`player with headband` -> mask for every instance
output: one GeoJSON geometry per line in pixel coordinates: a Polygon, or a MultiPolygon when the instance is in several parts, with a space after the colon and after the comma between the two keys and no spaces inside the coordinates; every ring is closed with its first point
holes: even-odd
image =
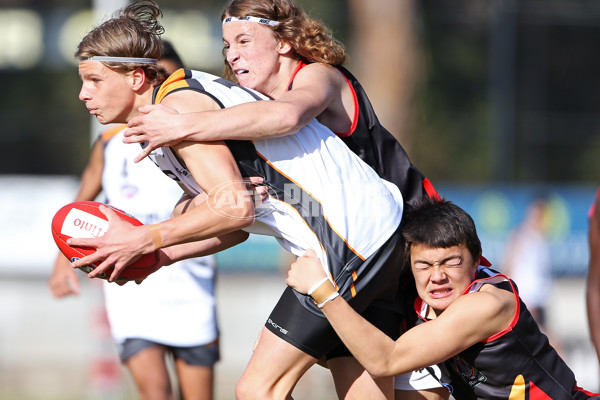
{"type": "MultiPolygon", "coordinates": [[[[290,252],[300,256],[309,248],[316,252],[340,294],[361,313],[391,336],[397,336],[400,321],[394,308],[400,276],[401,241],[398,228],[402,218],[403,202],[398,188],[385,182],[326,127],[312,119],[295,134],[279,138],[224,142],[183,143],[172,147],[157,149],[153,156],[163,171],[180,182],[196,201],[180,215],[152,226],[133,227],[120,220],[109,210],[104,210],[110,224],[108,232],[100,239],[71,239],[69,244],[96,247],[97,252],[76,262],[75,266],[97,264],[93,277],[114,266],[113,281],[126,265],[140,255],[161,248],[161,258],[173,260],[223,248],[247,237],[241,229],[274,236],[290,252]],[[256,206],[248,198],[243,176],[260,175],[270,189],[270,198],[256,206]]],[[[182,113],[220,109],[245,102],[271,103],[264,95],[200,71],[179,70],[163,83],[152,64],[89,60],[93,56],[154,58],[154,43],[159,42],[157,18],[161,13],[153,1],[142,1],[127,6],[115,17],[91,31],[81,42],[76,53],[82,82],[80,98],[101,123],[125,122],[139,114],[138,105],[152,102],[165,104],[182,113]],[[122,32],[126,28],[138,33],[130,39],[122,32]]],[[[337,356],[339,339],[311,299],[287,288],[266,323],[247,368],[236,389],[237,398],[289,398],[297,382],[318,359],[337,356]]],[[[340,397],[391,398],[393,394],[392,378],[373,379],[352,357],[338,357],[330,365],[340,397]]]]}
{"type": "MultiPolygon", "coordinates": [[[[216,265],[214,256],[183,260],[162,269],[145,280],[143,285],[116,285],[103,281],[105,307],[112,336],[118,348],[119,358],[132,377],[140,399],[176,399],[179,392],[185,399],[208,400],[213,399],[215,366],[219,358],[218,330],[215,295],[216,265]],[[171,360],[175,368],[169,368],[171,360]]],[[[132,162],[140,147],[122,143],[124,124],[119,124],[107,128],[94,142],[87,165],[81,176],[79,189],[74,201],[93,200],[102,193],[103,202],[127,211],[145,224],[151,224],[170,218],[174,205],[183,193],[175,182],[164,175],[149,159],[138,163],[132,162]]],[[[53,296],[62,297],[79,294],[79,272],[73,269],[69,259],[58,253],[48,284],[53,296]]],[[[184,66],[171,42],[163,41],[164,50],[157,63],[163,66],[169,74],[184,66]]],[[[154,64],[156,60],[124,57],[89,57],[93,61],[130,62],[136,64],[154,64]]]]}
{"type": "MultiPolygon", "coordinates": [[[[254,102],[213,112],[182,114],[173,113],[162,105],[148,106],[141,109],[146,114],[133,118],[125,132],[125,142],[148,142],[149,146],[137,157],[138,161],[156,147],[175,144],[183,140],[200,140],[251,139],[282,136],[295,133],[312,118],[316,118],[334,132],[385,180],[394,184],[401,190],[405,204],[412,204],[425,197],[438,197],[434,187],[412,163],[396,138],[380,124],[367,96],[359,82],[343,65],[347,57],[343,46],[333,38],[321,22],[310,18],[293,0],[231,0],[225,8],[221,17],[226,60],[226,77],[260,92],[274,100],[270,103],[254,102]]],[[[410,381],[405,377],[396,379],[398,390],[431,389],[431,393],[422,393],[435,397],[435,392],[444,396],[445,392],[435,380],[415,373],[410,381]]],[[[398,393],[403,397],[410,394],[398,393]]]]}

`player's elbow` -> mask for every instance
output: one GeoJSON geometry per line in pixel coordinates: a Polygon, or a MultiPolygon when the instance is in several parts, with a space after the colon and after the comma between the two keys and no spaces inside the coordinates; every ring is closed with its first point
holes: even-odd
{"type": "Polygon", "coordinates": [[[253,205],[249,202],[243,202],[242,204],[238,204],[237,206],[229,208],[228,213],[231,218],[232,227],[237,230],[246,228],[250,226],[254,223],[255,216],[254,209],[253,205]]]}
{"type": "Polygon", "coordinates": [[[383,378],[396,375],[391,370],[388,364],[383,362],[373,362],[367,367],[365,367],[367,371],[374,379],[383,378]]]}
{"type": "Polygon", "coordinates": [[[228,231],[233,231],[246,228],[254,223],[254,209],[253,198],[243,185],[230,185],[227,189],[210,197],[208,205],[210,209],[221,217],[221,226],[228,231]]]}
{"type": "Polygon", "coordinates": [[[249,227],[254,224],[255,218],[254,209],[252,208],[251,210],[247,210],[247,211],[241,218],[240,230],[249,227]]]}

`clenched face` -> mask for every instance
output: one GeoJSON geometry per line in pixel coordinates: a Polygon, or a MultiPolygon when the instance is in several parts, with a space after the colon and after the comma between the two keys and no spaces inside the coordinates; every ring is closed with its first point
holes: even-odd
{"type": "Polygon", "coordinates": [[[222,27],[223,38],[226,58],[240,85],[256,90],[264,94],[269,95],[275,91],[280,82],[278,74],[281,74],[280,65],[280,56],[284,54],[281,45],[270,28],[253,22],[245,21],[226,22],[222,27]]]}
{"type": "Polygon", "coordinates": [[[413,244],[410,248],[411,267],[419,297],[429,305],[437,316],[462,294],[474,279],[479,260],[474,261],[469,251],[464,245],[445,248],[432,248],[419,244],[413,244]]]}
{"type": "Polygon", "coordinates": [[[118,123],[126,123],[131,115],[135,110],[135,93],[132,87],[130,75],[119,73],[107,67],[101,61],[81,61],[79,64],[79,72],[82,82],[82,86],[79,95],[80,100],[84,102],[91,115],[94,115],[101,124],[118,123]]]}

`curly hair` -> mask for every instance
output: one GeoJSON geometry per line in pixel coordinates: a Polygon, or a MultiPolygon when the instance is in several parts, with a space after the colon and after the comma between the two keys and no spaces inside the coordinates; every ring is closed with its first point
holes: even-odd
{"type": "MultiPolygon", "coordinates": [[[[270,26],[278,40],[286,41],[290,43],[298,59],[308,63],[320,62],[332,65],[342,65],[346,60],[346,51],[343,45],[333,37],[330,30],[319,20],[311,18],[292,0],[231,0],[222,12],[221,19],[232,16],[240,18],[247,16],[251,16],[264,18],[280,22],[276,27],[270,26]]],[[[225,60],[225,74],[227,78],[233,76],[230,68],[225,60]]]]}
{"type": "MultiPolygon", "coordinates": [[[[154,0],[138,0],[115,12],[111,18],[96,27],[85,36],[79,44],[75,53],[75,57],[80,60],[95,56],[130,57],[159,59],[163,51],[163,46],[160,36],[164,33],[164,29],[157,19],[163,15],[154,0]]],[[[143,68],[149,81],[155,86],[160,84],[169,76],[161,66],[150,64],[126,63],[101,61],[108,67],[120,73],[125,73],[138,68],[143,68]]]]}

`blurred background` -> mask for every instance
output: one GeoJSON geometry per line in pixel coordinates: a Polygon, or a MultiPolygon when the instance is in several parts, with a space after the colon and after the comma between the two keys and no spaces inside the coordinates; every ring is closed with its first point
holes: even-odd
{"type": "MultiPolygon", "coordinates": [[[[600,0],[296,0],[312,16],[323,20],[350,51],[348,66],[367,90],[382,124],[397,135],[415,164],[428,176],[440,193],[472,213],[483,242],[484,253],[499,270],[504,266],[511,236],[526,218],[532,200],[543,195],[547,205],[542,224],[549,257],[548,273],[551,281],[546,329],[584,388],[599,391],[599,367],[587,331],[584,285],[587,269],[587,212],[600,181],[600,38],[600,0]]],[[[116,361],[116,352],[108,335],[100,286],[85,279],[79,298],[54,300],[46,284],[57,251],[48,228],[56,210],[74,198],[79,176],[87,160],[91,142],[99,128],[78,98],[80,83],[73,53],[82,36],[123,4],[126,0],[0,0],[0,78],[3,88],[0,98],[0,255],[0,399],[134,399],[130,379],[116,361]]],[[[291,260],[271,238],[252,237],[247,243],[218,255],[220,275],[217,290],[222,337],[222,359],[217,368],[217,399],[232,399],[234,386],[250,354],[253,341],[284,286],[283,273],[291,260]]],[[[164,14],[165,38],[173,42],[187,67],[222,74],[220,14],[226,0],[157,0],[164,14]]],[[[316,366],[300,383],[295,394],[297,398],[335,398],[326,370],[316,366]]]]}

